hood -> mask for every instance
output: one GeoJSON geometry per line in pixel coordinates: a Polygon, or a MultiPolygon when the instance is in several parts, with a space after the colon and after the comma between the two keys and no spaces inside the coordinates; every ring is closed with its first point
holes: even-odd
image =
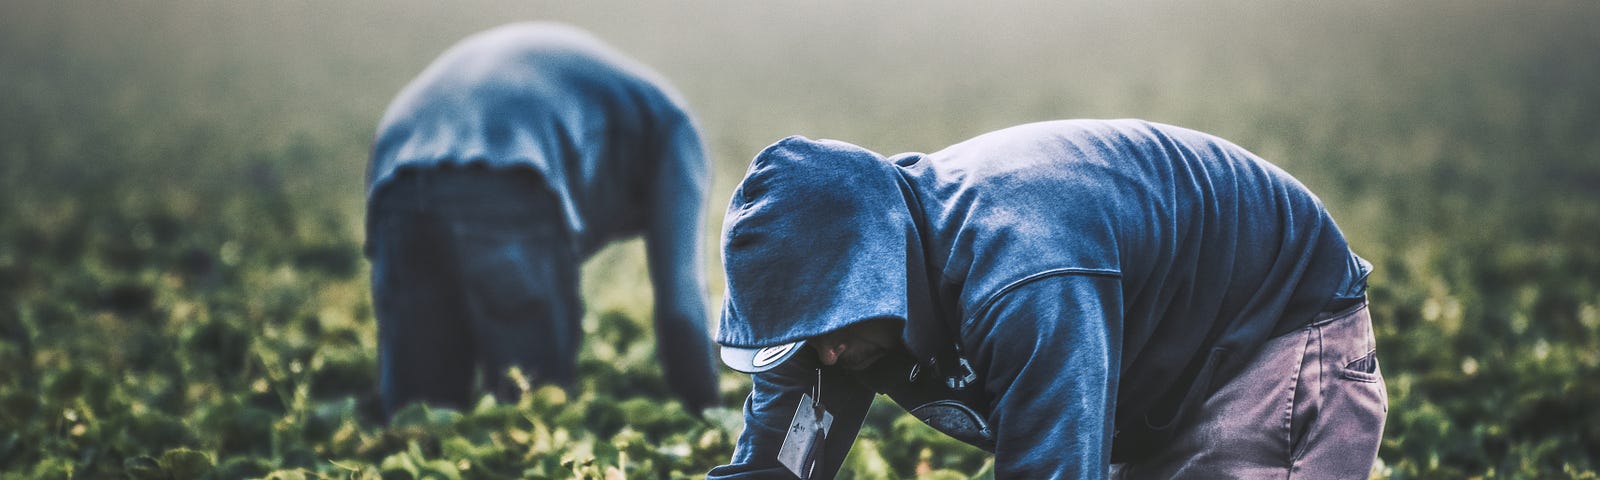
{"type": "Polygon", "coordinates": [[[779,346],[807,339],[867,319],[896,318],[904,324],[927,310],[929,291],[909,188],[894,164],[877,154],[849,143],[792,136],[773,144],[757,155],[733,195],[725,220],[722,248],[727,289],[716,341],[725,347],[753,348],[779,346]]]}

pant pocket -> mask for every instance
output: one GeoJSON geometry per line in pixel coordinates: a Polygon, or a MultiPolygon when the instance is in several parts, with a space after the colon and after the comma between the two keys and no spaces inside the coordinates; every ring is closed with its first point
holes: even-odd
{"type": "Polygon", "coordinates": [[[1321,358],[1314,364],[1321,373],[1321,384],[1315,386],[1315,412],[1308,414],[1304,434],[1297,446],[1291,478],[1365,478],[1369,473],[1380,443],[1387,410],[1386,392],[1374,346],[1370,318],[1363,307],[1349,315],[1324,324],[1312,327],[1319,346],[1321,358]]]}
{"type": "Polygon", "coordinates": [[[1382,378],[1378,370],[1378,362],[1375,349],[1365,355],[1345,364],[1339,371],[1342,378],[1358,382],[1371,383],[1381,382],[1382,378]]]}

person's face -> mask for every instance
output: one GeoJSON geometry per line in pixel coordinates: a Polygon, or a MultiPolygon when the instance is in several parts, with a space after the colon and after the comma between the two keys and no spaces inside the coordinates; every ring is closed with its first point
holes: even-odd
{"type": "Polygon", "coordinates": [[[836,365],[849,370],[860,370],[869,366],[880,358],[901,346],[900,329],[895,319],[875,319],[856,323],[844,328],[811,339],[806,343],[817,351],[818,357],[823,365],[832,366],[836,365]]]}

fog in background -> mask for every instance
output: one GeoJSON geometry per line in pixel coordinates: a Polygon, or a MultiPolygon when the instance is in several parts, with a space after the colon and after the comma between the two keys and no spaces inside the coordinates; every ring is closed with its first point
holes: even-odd
{"type": "MultiPolygon", "coordinates": [[[[884,154],[934,150],[993,129],[1049,119],[1139,117],[1221,135],[1283,167],[1320,195],[1359,254],[1377,264],[1370,293],[1392,408],[1381,458],[1396,472],[1458,478],[1495,472],[1529,475],[1593,470],[1600,436],[1600,277],[1600,4],[1593,1],[1039,1],[705,1],[663,2],[90,1],[0,0],[0,375],[0,401],[56,408],[37,388],[85,372],[127,372],[111,394],[184,425],[204,425],[214,406],[263,394],[274,365],[320,357],[349,395],[368,395],[373,328],[362,256],[363,175],[374,128],[387,102],[437,55],[468,34],[511,22],[548,19],[580,26],[662,73],[683,93],[702,126],[715,165],[705,227],[711,302],[723,290],[716,242],[728,196],[754,153],[788,134],[847,140],[884,154]],[[221,376],[193,377],[214,366],[193,339],[222,334],[221,376]]],[[[587,331],[632,322],[648,326],[650,295],[637,240],[609,249],[586,266],[587,331]]],[[[0,465],[40,456],[92,464],[160,441],[84,440],[98,449],[84,454],[66,428],[10,423],[0,411],[0,425],[22,433],[0,437],[0,465]]],[[[326,391],[308,387],[291,407],[263,407],[268,422],[290,425],[326,391]]],[[[631,350],[584,351],[592,365],[625,365],[631,350]]],[[[650,365],[636,377],[616,374],[649,393],[650,365]]],[[[724,392],[737,400],[744,377],[728,376],[724,392]]],[[[102,409],[107,432],[130,428],[102,409]]],[[[893,462],[895,444],[885,439],[883,454],[893,462]]]]}

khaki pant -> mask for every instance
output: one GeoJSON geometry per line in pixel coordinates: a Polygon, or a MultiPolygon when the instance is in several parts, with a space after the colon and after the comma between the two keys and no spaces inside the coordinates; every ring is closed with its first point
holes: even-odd
{"type": "Polygon", "coordinates": [[[1320,317],[1309,326],[1270,340],[1249,367],[1209,398],[1182,425],[1172,445],[1153,459],[1135,464],[1113,466],[1112,478],[1368,479],[1378,449],[1387,410],[1387,394],[1376,359],[1370,315],[1364,303],[1350,309],[1320,317]]]}

